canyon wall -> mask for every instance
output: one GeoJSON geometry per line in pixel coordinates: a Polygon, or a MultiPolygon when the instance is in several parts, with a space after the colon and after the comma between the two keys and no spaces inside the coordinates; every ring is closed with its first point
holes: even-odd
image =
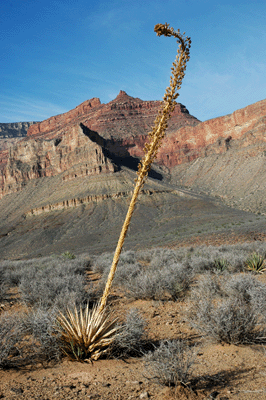
{"type": "MultiPolygon", "coordinates": [[[[9,148],[0,152],[0,198],[7,194],[21,190],[29,180],[60,175],[62,181],[68,181],[79,177],[113,173],[121,169],[123,165],[135,170],[143,151],[143,147],[161,105],[161,101],[145,101],[127,95],[124,91],[120,91],[117,97],[107,104],[102,104],[98,98],[85,101],[73,110],[29,126],[27,136],[9,148]]],[[[266,193],[264,186],[266,174],[264,170],[266,149],[266,100],[262,100],[225,116],[202,122],[191,116],[185,106],[177,104],[169,122],[166,134],[155,161],[171,174],[172,183],[197,189],[222,198],[229,204],[253,211],[262,210],[266,193]],[[252,189],[252,198],[248,198],[249,185],[252,189]]]]}
{"type": "Polygon", "coordinates": [[[30,126],[34,124],[36,124],[36,122],[32,121],[31,122],[27,122],[7,123],[0,123],[0,139],[7,138],[21,137],[25,137],[30,126]]]}
{"type": "Polygon", "coordinates": [[[27,135],[28,128],[35,123],[37,123],[32,121],[33,122],[28,122],[6,123],[0,123],[0,153],[2,150],[4,151],[8,150],[11,147],[21,139],[27,135]]]}
{"type": "MultiPolygon", "coordinates": [[[[138,162],[137,158],[143,155],[142,149],[148,133],[152,126],[161,104],[159,101],[143,101],[129,96],[122,90],[114,100],[107,104],[102,104],[97,97],[86,101],[69,112],[56,116],[30,126],[26,137],[15,144],[8,150],[0,151],[0,198],[7,194],[21,190],[28,180],[62,174],[62,180],[67,180],[89,175],[115,172],[123,165],[135,168],[138,162]]],[[[171,132],[184,125],[194,125],[200,122],[190,114],[183,105],[178,104],[172,117],[168,131],[171,132]]]]}
{"type": "Polygon", "coordinates": [[[179,155],[173,155],[171,173],[173,184],[189,187],[222,199],[227,205],[245,210],[266,214],[266,126],[266,99],[237,111],[230,115],[201,123],[196,128],[180,129],[178,138],[187,144],[187,153],[183,152],[179,155]]]}
{"type": "Polygon", "coordinates": [[[235,147],[239,146],[246,147],[256,144],[264,145],[266,139],[265,130],[266,100],[262,100],[225,116],[208,120],[194,126],[188,126],[182,127],[176,131],[171,133],[164,139],[158,155],[160,162],[170,168],[183,163],[189,162],[200,157],[205,157],[211,154],[221,154],[226,152],[231,146],[233,142],[235,147]]]}
{"type": "Polygon", "coordinates": [[[77,124],[58,137],[53,139],[42,139],[37,137],[22,141],[10,148],[6,164],[2,170],[2,197],[7,194],[21,190],[27,181],[33,179],[37,179],[41,177],[48,177],[62,174],[62,180],[68,180],[83,176],[94,175],[102,173],[113,172],[117,169],[116,165],[104,154],[104,148],[91,139],[87,130],[86,136],[81,127],[77,124]]]}

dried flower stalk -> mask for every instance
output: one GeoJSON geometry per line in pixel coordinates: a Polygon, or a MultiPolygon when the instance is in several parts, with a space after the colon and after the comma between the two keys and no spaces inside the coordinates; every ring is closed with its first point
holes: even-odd
{"type": "Polygon", "coordinates": [[[105,307],[117,266],[127,232],[139,193],[144,184],[152,163],[156,157],[167,127],[167,123],[176,104],[176,99],[179,95],[178,90],[180,89],[182,81],[184,77],[187,63],[190,57],[189,52],[190,54],[191,39],[180,34],[180,30],[176,31],[166,23],[164,24],[157,24],[154,29],[158,36],[174,36],[179,44],[177,55],[175,60],[171,69],[172,73],[170,77],[170,85],[166,89],[160,109],[154,123],[154,126],[151,132],[149,132],[149,139],[144,148],[144,155],[138,167],[136,184],[128,210],[120,235],[109,274],[104,292],[100,304],[99,312],[102,312],[105,307]]]}

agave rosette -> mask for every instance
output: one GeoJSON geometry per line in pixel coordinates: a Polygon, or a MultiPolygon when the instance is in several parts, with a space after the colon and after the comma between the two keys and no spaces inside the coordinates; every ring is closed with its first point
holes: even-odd
{"type": "Polygon", "coordinates": [[[61,337],[62,349],[65,354],[71,358],[81,361],[97,360],[102,355],[107,352],[115,338],[118,330],[116,324],[117,320],[112,318],[112,316],[105,311],[99,311],[98,303],[91,311],[87,303],[87,305],[84,311],[80,306],[79,312],[76,306],[73,311],[67,309],[65,316],[61,311],[57,317],[58,327],[58,331],[61,337]]]}

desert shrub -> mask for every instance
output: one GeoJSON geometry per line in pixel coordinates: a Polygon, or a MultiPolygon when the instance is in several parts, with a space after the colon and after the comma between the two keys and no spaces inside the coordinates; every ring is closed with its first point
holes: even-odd
{"type": "Polygon", "coordinates": [[[259,320],[251,307],[244,303],[230,299],[227,299],[220,302],[217,306],[213,307],[213,304],[207,301],[203,301],[199,304],[195,319],[198,330],[204,334],[214,339],[219,342],[231,343],[236,344],[253,342],[261,336],[259,328],[259,320]]]}
{"type": "Polygon", "coordinates": [[[146,372],[151,379],[162,385],[171,386],[176,386],[179,384],[187,384],[191,378],[193,365],[195,364],[196,356],[195,348],[190,348],[184,341],[178,340],[169,340],[165,341],[162,341],[156,350],[145,355],[144,362],[146,372]]]}
{"type": "Polygon", "coordinates": [[[5,280],[4,275],[4,271],[1,267],[0,269],[0,302],[4,301],[6,299],[7,295],[8,287],[5,280]]]}
{"type": "Polygon", "coordinates": [[[193,289],[191,293],[191,298],[193,302],[196,302],[202,299],[211,299],[215,297],[220,296],[222,297],[224,294],[221,284],[221,279],[219,276],[211,274],[210,271],[199,278],[196,285],[193,289]]]}
{"type": "Polygon", "coordinates": [[[95,257],[93,261],[92,268],[94,272],[102,274],[105,270],[109,270],[112,263],[113,258],[113,254],[111,253],[103,253],[97,257],[95,257]]]}
{"type": "Polygon", "coordinates": [[[21,261],[4,261],[6,262],[2,263],[3,277],[6,283],[10,286],[14,286],[18,285],[23,275],[23,273],[25,269],[25,263],[21,261]]]}
{"type": "MultiPolygon", "coordinates": [[[[102,254],[94,258],[92,265],[92,267],[93,271],[102,274],[107,271],[109,272],[113,259],[113,253],[102,253],[102,254]]],[[[122,267],[125,265],[132,264],[136,263],[136,259],[135,252],[133,251],[126,251],[121,253],[118,264],[117,268],[122,267]]]]}
{"type": "Polygon", "coordinates": [[[69,251],[64,251],[66,252],[62,253],[62,255],[64,258],[72,260],[76,258],[75,254],[69,251]]]}
{"type": "Polygon", "coordinates": [[[147,249],[149,250],[141,250],[137,251],[136,256],[136,257],[139,262],[150,263],[151,259],[152,259],[153,251],[152,249],[147,249]]]}
{"type": "Polygon", "coordinates": [[[160,273],[162,281],[162,285],[163,289],[171,296],[174,301],[184,296],[190,288],[192,282],[194,277],[194,273],[189,267],[179,264],[173,264],[163,268],[160,273]]]}
{"type": "Polygon", "coordinates": [[[25,328],[23,322],[23,317],[21,313],[15,312],[11,313],[5,312],[0,315],[0,368],[6,368],[16,364],[20,362],[21,356],[20,342],[21,342],[25,335],[25,328]]]}
{"type": "Polygon", "coordinates": [[[60,256],[58,257],[52,256],[32,259],[28,260],[12,261],[5,261],[1,263],[1,269],[3,270],[4,276],[5,281],[11,286],[18,285],[23,277],[29,273],[30,275],[34,271],[40,271],[45,270],[48,268],[58,270],[62,269],[62,270],[76,274],[84,274],[86,270],[90,270],[91,266],[91,261],[89,255],[82,255],[70,260],[60,256]]]}
{"type": "Polygon", "coordinates": [[[242,252],[234,252],[232,249],[232,253],[228,257],[230,265],[229,270],[230,272],[235,273],[242,272],[245,270],[246,254],[242,252]]]}
{"type": "MultiPolygon", "coordinates": [[[[119,262],[116,272],[113,283],[113,286],[120,287],[125,287],[130,279],[134,279],[138,274],[140,274],[143,269],[143,267],[138,263],[133,263],[121,265],[119,262]]],[[[109,269],[106,269],[102,275],[101,284],[100,282],[99,288],[103,289],[107,280],[109,272],[109,269]]]]}
{"type": "Polygon", "coordinates": [[[40,308],[30,310],[23,320],[24,327],[27,334],[31,335],[34,344],[32,347],[34,352],[33,357],[44,361],[59,360],[61,356],[61,352],[59,346],[55,328],[56,324],[56,313],[52,310],[47,310],[40,308]]]}
{"type": "Polygon", "coordinates": [[[121,324],[118,328],[118,333],[112,346],[111,352],[113,356],[120,357],[126,357],[134,355],[141,355],[144,345],[144,336],[146,324],[142,317],[137,309],[133,308],[127,313],[125,322],[121,324]]]}
{"type": "Polygon", "coordinates": [[[22,313],[16,312],[12,312],[12,314],[8,312],[1,314],[0,319],[0,368],[20,367],[35,362],[48,362],[52,360],[58,360],[60,357],[60,352],[56,337],[54,334],[54,315],[50,312],[39,309],[22,313]]]}
{"type": "Polygon", "coordinates": [[[190,266],[194,271],[196,273],[200,273],[212,270],[213,268],[214,260],[209,257],[207,256],[209,255],[203,256],[198,254],[193,254],[188,262],[190,266]]]}
{"type": "Polygon", "coordinates": [[[162,281],[162,277],[160,271],[154,271],[150,270],[142,269],[138,274],[129,276],[127,281],[124,283],[124,287],[128,294],[135,299],[160,299],[163,297],[164,289],[162,281]]]}
{"type": "Polygon", "coordinates": [[[236,344],[252,342],[258,340],[264,336],[263,312],[260,312],[255,305],[258,300],[259,286],[256,282],[242,277],[236,278],[234,275],[228,282],[228,278],[224,278],[208,275],[199,281],[197,286],[193,291],[191,297],[191,304],[188,310],[188,317],[192,325],[203,334],[208,336],[216,341],[236,344]]]}
{"type": "Polygon", "coordinates": [[[160,269],[168,265],[170,265],[176,262],[177,260],[175,251],[167,248],[157,248],[156,250],[155,248],[150,262],[150,267],[153,269],[160,269]]]}
{"type": "Polygon", "coordinates": [[[41,306],[44,308],[56,307],[61,308],[65,308],[71,304],[82,304],[89,296],[85,290],[85,279],[83,275],[68,274],[62,275],[50,268],[44,271],[28,271],[27,275],[23,277],[19,286],[22,301],[31,306],[41,306]]]}
{"type": "MultiPolygon", "coordinates": [[[[162,299],[171,296],[171,298],[175,300],[185,295],[189,288],[193,278],[193,274],[191,270],[184,266],[178,264],[174,264],[155,269],[150,266],[142,266],[138,263],[133,264],[118,265],[114,281],[114,285],[118,286],[124,289],[129,296],[138,299],[162,299]]],[[[103,274],[103,283],[106,282],[109,270],[103,274]]]]}
{"type": "Polygon", "coordinates": [[[233,276],[229,281],[225,283],[225,289],[229,296],[234,297],[245,303],[249,304],[253,308],[254,312],[265,319],[266,317],[266,285],[257,280],[254,276],[247,274],[238,274],[233,276]]]}
{"type": "Polygon", "coordinates": [[[87,267],[87,264],[81,260],[67,260],[53,259],[53,261],[48,264],[36,265],[33,267],[25,269],[19,285],[19,290],[21,295],[21,299],[28,305],[42,306],[44,308],[56,307],[61,308],[65,308],[71,304],[76,305],[89,301],[91,296],[95,296],[91,288],[85,290],[86,280],[84,273],[87,267]]]}
{"type": "Polygon", "coordinates": [[[222,270],[227,271],[234,273],[244,271],[246,268],[246,260],[252,249],[257,248],[257,252],[262,256],[266,253],[266,246],[261,244],[256,246],[253,244],[246,244],[242,244],[223,246],[213,247],[215,246],[200,246],[190,251],[190,253],[188,248],[186,257],[189,264],[195,271],[200,273],[207,271],[217,270],[217,265],[220,270],[221,265],[220,260],[222,260],[224,267],[225,267],[227,263],[227,267],[222,270]]]}
{"type": "Polygon", "coordinates": [[[121,253],[119,260],[120,267],[121,266],[124,264],[132,264],[136,263],[136,255],[134,251],[130,250],[129,251],[125,251],[121,253]]]}

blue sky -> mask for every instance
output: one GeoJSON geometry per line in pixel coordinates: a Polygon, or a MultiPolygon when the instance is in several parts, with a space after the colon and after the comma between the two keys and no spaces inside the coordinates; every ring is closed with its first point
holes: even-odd
{"type": "Polygon", "coordinates": [[[1,58],[0,69],[0,122],[37,121],[68,111],[87,99],[99,97],[102,103],[107,103],[116,97],[120,90],[125,90],[129,95],[146,100],[161,100],[169,81],[171,65],[176,55],[177,44],[174,38],[157,37],[153,30],[155,24],[167,22],[177,30],[178,28],[192,39],[191,56],[178,100],[186,106],[191,114],[202,120],[218,117],[266,98],[266,4],[265,0],[222,0],[218,1],[212,0],[108,0],[3,0],[1,4],[0,43],[1,58]]]}

